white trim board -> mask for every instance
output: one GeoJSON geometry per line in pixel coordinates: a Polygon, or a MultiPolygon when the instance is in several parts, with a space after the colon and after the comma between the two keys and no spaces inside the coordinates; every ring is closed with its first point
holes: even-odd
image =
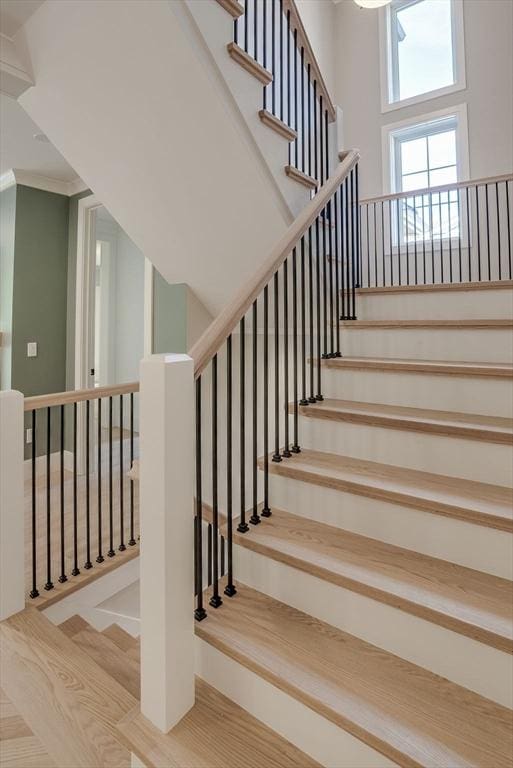
{"type": "Polygon", "coordinates": [[[11,169],[0,176],[0,192],[14,185],[21,185],[70,197],[74,195],[87,190],[88,186],[78,177],[74,180],[70,182],[63,181],[17,169],[11,169]]]}

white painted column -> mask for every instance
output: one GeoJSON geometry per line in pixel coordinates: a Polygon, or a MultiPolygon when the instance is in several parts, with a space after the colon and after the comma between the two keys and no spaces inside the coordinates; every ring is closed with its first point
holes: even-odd
{"type": "Polygon", "coordinates": [[[21,393],[13,390],[0,391],[0,621],[20,611],[25,607],[25,586],[24,565],[25,561],[24,542],[24,473],[23,434],[24,398],[21,393]]]}
{"type": "Polygon", "coordinates": [[[168,732],[194,704],[194,583],[193,562],[194,414],[194,375],[192,359],[185,354],[152,355],[140,363],[140,501],[141,535],[140,580],[141,614],[141,712],[161,731],[168,732]]]}

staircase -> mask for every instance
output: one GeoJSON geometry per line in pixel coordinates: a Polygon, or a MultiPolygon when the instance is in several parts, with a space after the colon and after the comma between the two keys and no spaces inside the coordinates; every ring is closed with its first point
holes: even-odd
{"type": "MultiPolygon", "coordinates": [[[[353,356],[323,360],[325,399],[299,407],[301,452],[280,462],[268,461],[272,516],[246,533],[233,532],[237,594],[195,626],[200,645],[200,675],[259,717],[277,696],[281,712],[273,711],[272,726],[326,766],[480,766],[492,768],[511,766],[513,754],[513,602],[512,598],[513,556],[512,283],[497,286],[441,288],[359,292],[359,322],[342,322],[342,350],[353,356]],[[436,303],[439,319],[431,319],[425,300],[436,303]],[[300,709],[303,732],[290,725],[300,709]],[[386,345],[376,340],[375,327],[387,334],[386,345]],[[254,700],[243,692],[246,685],[256,692],[254,700]],[[312,734],[324,734],[322,748],[312,734]]],[[[220,516],[220,535],[227,535],[227,518],[220,516]]],[[[212,523],[212,508],[205,506],[204,519],[212,523]]]]}

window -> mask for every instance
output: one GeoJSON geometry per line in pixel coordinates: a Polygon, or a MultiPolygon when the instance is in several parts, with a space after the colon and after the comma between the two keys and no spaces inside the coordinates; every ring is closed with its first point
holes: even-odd
{"type": "MultiPolygon", "coordinates": [[[[385,188],[395,192],[407,192],[451,184],[468,178],[468,148],[465,104],[451,109],[384,127],[384,156],[389,162],[384,164],[388,177],[385,181],[385,188]]],[[[400,202],[399,241],[406,242],[435,237],[443,239],[459,238],[459,198],[457,190],[408,195],[400,202]]]]}
{"type": "Polygon", "coordinates": [[[381,24],[382,36],[382,75],[383,111],[396,108],[465,88],[463,37],[463,17],[462,0],[392,0],[391,4],[384,9],[381,24]]]}

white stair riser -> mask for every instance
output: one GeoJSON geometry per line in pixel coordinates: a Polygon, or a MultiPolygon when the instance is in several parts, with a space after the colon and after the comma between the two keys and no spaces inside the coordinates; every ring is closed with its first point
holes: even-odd
{"type": "Polygon", "coordinates": [[[373,370],[362,370],[340,369],[324,367],[322,372],[323,380],[323,393],[325,397],[433,409],[455,411],[475,414],[513,417],[513,380],[481,377],[464,377],[460,376],[389,372],[373,370]]]}
{"type": "Polygon", "coordinates": [[[454,291],[441,291],[437,292],[419,291],[413,293],[365,294],[357,295],[357,315],[359,320],[389,319],[393,320],[408,319],[452,319],[511,318],[513,314],[513,289],[490,289],[488,290],[454,291]]]}
{"type": "Polygon", "coordinates": [[[513,337],[511,329],[484,328],[479,329],[423,328],[373,328],[361,329],[355,328],[347,329],[341,328],[341,350],[343,355],[349,356],[399,358],[410,358],[428,360],[463,361],[474,362],[502,362],[511,363],[513,359],[513,337]]]}
{"type": "Polygon", "coordinates": [[[300,445],[307,448],[429,472],[506,486],[513,486],[513,447],[481,441],[395,429],[339,421],[332,419],[319,419],[311,417],[300,417],[299,431],[300,445]]]}
{"type": "Polygon", "coordinates": [[[424,554],[507,579],[513,580],[513,534],[422,510],[382,500],[370,498],[270,474],[270,496],[271,506],[280,509],[293,510],[297,515],[424,554]]]}
{"type": "Polygon", "coordinates": [[[234,546],[234,572],[238,580],[274,598],[422,667],[508,707],[513,707],[513,656],[418,617],[330,583],[241,547],[234,546]]]}
{"type": "Polygon", "coordinates": [[[208,683],[266,725],[327,768],[394,768],[396,764],[316,712],[233,659],[199,638],[195,639],[196,673],[208,683]]]}

